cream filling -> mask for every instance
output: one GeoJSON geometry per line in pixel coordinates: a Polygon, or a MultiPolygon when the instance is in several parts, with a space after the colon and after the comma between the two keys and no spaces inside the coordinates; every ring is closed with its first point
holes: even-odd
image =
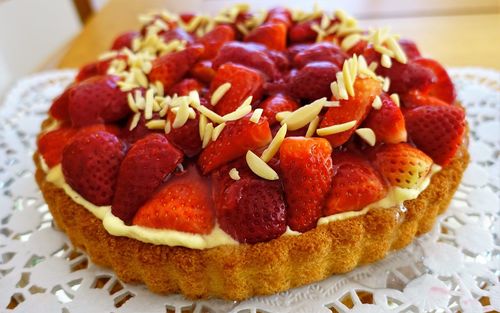
{"type": "MultiPolygon", "coordinates": [[[[96,206],[85,199],[70,187],[65,181],[60,164],[49,170],[44,160],[40,156],[41,167],[46,173],[46,180],[63,189],[66,194],[75,202],[89,210],[93,215],[102,220],[104,228],[112,235],[129,237],[143,242],[160,245],[179,246],[195,249],[205,249],[225,245],[236,245],[239,243],[217,225],[216,224],[211,233],[207,235],[196,234],[174,230],[149,228],[135,225],[129,226],[124,224],[122,220],[112,214],[111,210],[111,206],[96,206]]],[[[390,189],[387,196],[382,199],[367,206],[361,210],[339,213],[319,219],[317,225],[321,225],[336,221],[343,220],[365,214],[372,208],[388,208],[401,205],[404,201],[416,199],[421,192],[427,188],[433,175],[442,168],[437,165],[433,165],[431,172],[424,180],[418,188],[408,189],[396,187],[390,189]]],[[[296,236],[302,234],[287,227],[286,232],[282,235],[289,236],[296,236]]]]}

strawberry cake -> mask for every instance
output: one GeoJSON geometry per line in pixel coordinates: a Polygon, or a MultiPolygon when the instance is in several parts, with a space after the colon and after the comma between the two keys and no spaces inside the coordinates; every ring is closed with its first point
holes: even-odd
{"type": "Polygon", "coordinates": [[[468,163],[467,134],[464,110],[456,101],[455,88],[442,64],[422,56],[416,44],[383,28],[366,31],[358,27],[356,20],[341,10],[333,12],[308,12],[279,8],[253,14],[247,5],[236,5],[213,16],[159,12],[139,16],[143,28],[117,36],[109,51],[80,69],[73,83],[53,102],[38,138],[38,149],[34,157],[37,168],[36,178],[57,225],[65,231],[75,246],[84,249],[95,263],[111,267],[124,282],[143,282],[155,293],[181,293],[190,298],[216,297],[235,300],[275,293],[322,279],[383,258],[388,252],[407,246],[415,236],[431,230],[437,215],[446,209],[468,163]]]}

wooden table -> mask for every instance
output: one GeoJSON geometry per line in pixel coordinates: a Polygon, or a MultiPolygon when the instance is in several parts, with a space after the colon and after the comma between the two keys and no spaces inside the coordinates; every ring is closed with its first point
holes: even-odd
{"type": "MultiPolygon", "coordinates": [[[[360,19],[362,26],[391,26],[393,31],[416,41],[424,54],[437,59],[448,66],[480,66],[500,69],[499,53],[500,49],[500,5],[498,0],[478,0],[474,1],[464,0],[423,0],[419,1],[407,0],[385,0],[333,1],[324,0],[318,2],[322,8],[329,9],[341,7],[360,19]]],[[[222,0],[184,0],[180,1],[164,0],[110,0],[108,4],[91,18],[82,31],[66,48],[58,52],[44,67],[72,68],[80,66],[95,59],[99,54],[108,49],[114,37],[121,32],[138,27],[137,15],[155,8],[168,8],[173,11],[215,12],[229,3],[241,2],[222,0]]],[[[253,6],[259,8],[268,6],[272,3],[307,9],[312,9],[312,2],[293,0],[257,0],[252,2],[253,6]]]]}

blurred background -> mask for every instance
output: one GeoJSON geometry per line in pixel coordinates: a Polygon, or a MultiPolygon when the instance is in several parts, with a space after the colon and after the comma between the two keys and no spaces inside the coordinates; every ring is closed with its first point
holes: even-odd
{"type": "MultiPolygon", "coordinates": [[[[0,100],[16,79],[37,71],[61,68],[75,68],[90,61],[108,48],[115,36],[124,31],[138,27],[137,14],[160,8],[166,8],[175,12],[203,12],[214,13],[226,6],[243,1],[218,0],[19,0],[0,0],[0,100]]],[[[448,66],[480,66],[500,69],[500,0],[338,0],[334,1],[272,0],[247,1],[256,9],[279,5],[311,11],[315,2],[322,8],[328,10],[342,8],[360,20],[362,26],[379,26],[390,25],[393,31],[416,41],[424,53],[437,59],[448,66]]]]}

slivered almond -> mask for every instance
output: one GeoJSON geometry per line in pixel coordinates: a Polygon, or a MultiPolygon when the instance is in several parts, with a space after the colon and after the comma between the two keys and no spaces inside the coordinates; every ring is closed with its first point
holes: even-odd
{"type": "Polygon", "coordinates": [[[250,121],[254,123],[258,123],[260,119],[263,112],[263,109],[261,108],[257,108],[259,109],[255,109],[251,117],[250,116],[250,121]]]}
{"type": "Polygon", "coordinates": [[[144,110],[144,114],[146,119],[150,119],[152,118],[153,110],[153,101],[154,92],[152,89],[148,89],[146,93],[145,106],[144,110]]]}
{"type": "Polygon", "coordinates": [[[275,115],[275,119],[279,122],[283,121],[286,118],[292,114],[292,112],[290,111],[281,111],[283,112],[279,112],[275,115]]]}
{"type": "Polygon", "coordinates": [[[185,100],[178,108],[177,113],[176,111],[176,116],[172,125],[173,128],[176,129],[182,127],[187,121],[189,117],[189,108],[188,104],[185,100]]]}
{"type": "Polygon", "coordinates": [[[330,84],[330,89],[334,98],[336,99],[340,99],[338,83],[335,81],[330,84]]]}
{"type": "Polygon", "coordinates": [[[211,97],[211,104],[215,106],[226,93],[231,87],[231,83],[227,82],[222,84],[213,92],[213,93],[211,97]]]}
{"type": "Polygon", "coordinates": [[[353,121],[348,122],[318,129],[317,129],[316,133],[320,136],[326,136],[346,131],[352,128],[356,125],[357,121],[353,119],[353,121]]]}
{"type": "Polygon", "coordinates": [[[385,47],[381,45],[374,45],[374,49],[381,54],[385,54],[389,56],[390,57],[394,57],[394,52],[385,47]]]}
{"type": "Polygon", "coordinates": [[[199,95],[198,91],[196,90],[192,90],[194,91],[190,91],[188,95],[190,102],[191,106],[195,108],[201,106],[199,95]]]}
{"type": "Polygon", "coordinates": [[[351,97],[354,97],[354,82],[356,78],[356,76],[352,77],[351,74],[349,63],[350,60],[347,60],[344,64],[342,71],[343,76],[344,80],[344,84],[347,92],[351,97]]]}
{"type": "Polygon", "coordinates": [[[202,148],[205,148],[211,141],[212,133],[214,128],[212,123],[207,123],[205,127],[203,139],[202,146],[202,148]]]}
{"type": "Polygon", "coordinates": [[[390,87],[390,79],[389,77],[385,77],[383,83],[382,89],[384,92],[388,92],[388,91],[390,87]]]}
{"type": "Polygon", "coordinates": [[[373,61],[369,64],[368,68],[372,71],[375,72],[378,66],[378,63],[374,61],[373,61]]]}
{"type": "Polygon", "coordinates": [[[394,58],[399,62],[405,64],[407,63],[407,57],[404,51],[396,40],[396,39],[393,35],[386,40],[386,43],[389,49],[394,52],[394,58]]]}
{"type": "Polygon", "coordinates": [[[247,114],[252,110],[252,108],[250,104],[252,101],[253,97],[249,95],[244,101],[236,110],[223,116],[224,121],[232,121],[237,120],[241,118],[247,114]]]}
{"type": "Polygon", "coordinates": [[[129,127],[129,131],[131,131],[137,126],[141,116],[141,114],[142,113],[138,112],[136,113],[135,113],[132,119],[131,123],[129,127]]]}
{"type": "Polygon", "coordinates": [[[310,122],[306,133],[305,137],[312,137],[316,132],[317,127],[319,123],[319,117],[317,116],[314,120],[310,122]]]}
{"type": "Polygon", "coordinates": [[[395,93],[394,93],[390,95],[390,97],[397,106],[400,107],[400,102],[399,95],[395,93]]]}
{"type": "Polygon", "coordinates": [[[286,135],[287,129],[287,124],[284,124],[278,131],[273,139],[269,145],[263,152],[261,156],[261,159],[266,163],[270,161],[274,155],[278,152],[281,145],[286,135]]]}
{"type": "Polygon", "coordinates": [[[382,103],[381,98],[377,95],[374,99],[372,103],[372,107],[376,110],[378,110],[382,107],[382,103]]]}
{"type": "Polygon", "coordinates": [[[212,137],[211,139],[212,141],[216,141],[219,136],[227,124],[223,123],[214,128],[212,133],[212,137]]]}
{"type": "Polygon", "coordinates": [[[340,96],[336,99],[340,99],[347,100],[348,98],[348,93],[345,84],[345,79],[343,73],[344,72],[337,72],[336,74],[338,90],[338,96],[340,96]]]}
{"type": "Polygon", "coordinates": [[[230,179],[231,177],[232,179],[238,181],[236,180],[240,180],[240,176],[238,170],[236,168],[232,168],[229,172],[230,179]]]}
{"type": "Polygon", "coordinates": [[[275,180],[279,179],[279,177],[277,173],[265,162],[254,153],[253,152],[249,150],[246,154],[246,161],[250,169],[258,176],[267,180],[275,180]]]}
{"type": "Polygon", "coordinates": [[[166,121],[164,120],[151,120],[145,124],[148,129],[164,129],[165,127],[166,121]]]}
{"type": "Polygon", "coordinates": [[[371,146],[374,146],[376,142],[376,136],[373,130],[369,128],[358,128],[355,132],[366,142],[371,146]]]}
{"type": "Polygon", "coordinates": [[[172,126],[171,128],[171,124],[170,120],[166,120],[165,126],[164,128],[164,132],[167,134],[169,134],[171,130],[172,126]]]}
{"type": "Polygon", "coordinates": [[[340,106],[340,102],[338,101],[325,101],[324,106],[325,107],[336,107],[340,106]]]}
{"type": "Polygon", "coordinates": [[[386,68],[391,68],[392,66],[392,62],[390,57],[386,54],[382,54],[381,59],[381,65],[386,68]]]}
{"type": "Polygon", "coordinates": [[[206,107],[201,105],[202,106],[200,106],[196,108],[201,114],[205,116],[210,120],[218,124],[225,122],[224,118],[212,111],[206,107]]]}
{"type": "Polygon", "coordinates": [[[208,123],[207,118],[205,115],[201,114],[200,116],[199,123],[199,131],[200,139],[203,140],[204,136],[205,128],[207,124],[208,123]]]}
{"type": "Polygon", "coordinates": [[[301,107],[293,112],[287,117],[281,121],[281,125],[286,124],[289,130],[295,130],[299,129],[303,127],[312,121],[321,111],[323,107],[327,97],[323,97],[323,98],[316,100],[310,104],[301,107]]]}
{"type": "Polygon", "coordinates": [[[127,95],[127,99],[129,107],[134,113],[137,113],[139,111],[134,99],[132,93],[128,93],[127,95]]]}
{"type": "Polygon", "coordinates": [[[162,81],[156,81],[154,84],[154,85],[156,89],[156,94],[159,96],[163,97],[164,95],[164,87],[162,83],[160,82],[162,81]]]}

